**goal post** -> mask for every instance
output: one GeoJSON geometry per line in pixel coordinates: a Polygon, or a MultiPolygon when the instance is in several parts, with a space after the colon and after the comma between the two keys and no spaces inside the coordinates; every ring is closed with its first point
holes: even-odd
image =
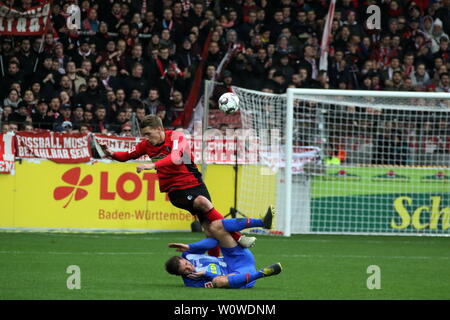
{"type": "Polygon", "coordinates": [[[287,236],[300,233],[396,235],[427,235],[450,236],[450,100],[447,93],[370,91],[305,89],[288,89],[286,94],[278,95],[233,87],[240,100],[240,110],[243,130],[250,130],[253,136],[252,141],[258,145],[257,162],[240,164],[237,210],[249,216],[260,216],[267,205],[274,204],[277,208],[275,228],[287,236]]]}

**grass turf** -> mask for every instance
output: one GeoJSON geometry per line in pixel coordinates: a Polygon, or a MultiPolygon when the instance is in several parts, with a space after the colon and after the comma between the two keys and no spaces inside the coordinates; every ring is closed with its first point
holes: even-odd
{"type": "Polygon", "coordinates": [[[296,299],[450,299],[450,239],[433,237],[338,236],[330,235],[299,235],[288,238],[258,235],[258,241],[253,250],[258,268],[280,261],[285,269],[279,276],[258,280],[254,288],[249,290],[209,290],[184,287],[180,278],[166,274],[162,264],[176,252],[166,247],[169,242],[193,242],[202,238],[202,234],[186,233],[121,234],[29,233],[1,232],[0,237],[0,299],[122,299],[191,300],[195,299],[212,300],[260,299],[265,300],[296,299]],[[69,265],[78,265],[81,270],[81,290],[67,290],[66,282],[69,275],[65,271],[69,265]],[[366,270],[371,264],[381,267],[381,290],[369,290],[365,284],[369,275],[366,270]]]}

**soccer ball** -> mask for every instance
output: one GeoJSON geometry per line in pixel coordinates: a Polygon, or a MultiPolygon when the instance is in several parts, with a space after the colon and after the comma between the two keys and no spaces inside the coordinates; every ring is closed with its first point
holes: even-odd
{"type": "Polygon", "coordinates": [[[220,96],[219,101],[218,99],[219,109],[228,114],[230,114],[236,112],[239,108],[239,99],[237,95],[233,93],[229,92],[227,92],[220,96]]]}

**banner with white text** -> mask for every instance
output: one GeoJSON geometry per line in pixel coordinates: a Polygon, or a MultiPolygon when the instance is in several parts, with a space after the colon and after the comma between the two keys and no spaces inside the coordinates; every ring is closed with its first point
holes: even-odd
{"type": "Polygon", "coordinates": [[[77,134],[64,134],[52,132],[41,133],[19,132],[16,133],[17,149],[17,157],[24,158],[33,158],[48,159],[60,163],[73,163],[88,162],[91,160],[92,156],[90,145],[90,139],[89,135],[77,134]]]}
{"type": "Polygon", "coordinates": [[[51,6],[50,1],[42,0],[40,4],[29,9],[28,10],[20,11],[10,7],[1,2],[0,3],[0,35],[29,36],[42,35],[45,31],[49,16],[51,6]]]}
{"type": "Polygon", "coordinates": [[[14,169],[15,156],[14,139],[14,135],[11,133],[0,133],[0,173],[12,173],[14,169]]]}

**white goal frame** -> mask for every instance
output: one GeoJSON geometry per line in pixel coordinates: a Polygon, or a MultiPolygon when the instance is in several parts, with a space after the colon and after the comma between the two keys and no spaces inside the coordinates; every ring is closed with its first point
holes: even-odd
{"type": "MultiPolygon", "coordinates": [[[[356,97],[406,98],[429,99],[450,99],[450,93],[417,92],[379,91],[347,90],[319,89],[288,88],[286,94],[286,100],[287,102],[285,135],[286,139],[285,144],[286,163],[285,170],[285,189],[284,209],[287,222],[284,231],[284,236],[289,236],[292,234],[291,229],[291,223],[287,223],[292,221],[292,168],[293,146],[294,112],[294,103],[295,97],[308,96],[333,96],[356,97]]],[[[417,234],[409,233],[403,235],[427,235],[450,236],[450,234],[417,234]]],[[[446,110],[433,108],[432,111],[443,111],[450,112],[450,108],[446,110]]],[[[352,234],[362,234],[360,233],[349,233],[352,234]]],[[[400,235],[396,233],[392,235],[400,235]]]]}

